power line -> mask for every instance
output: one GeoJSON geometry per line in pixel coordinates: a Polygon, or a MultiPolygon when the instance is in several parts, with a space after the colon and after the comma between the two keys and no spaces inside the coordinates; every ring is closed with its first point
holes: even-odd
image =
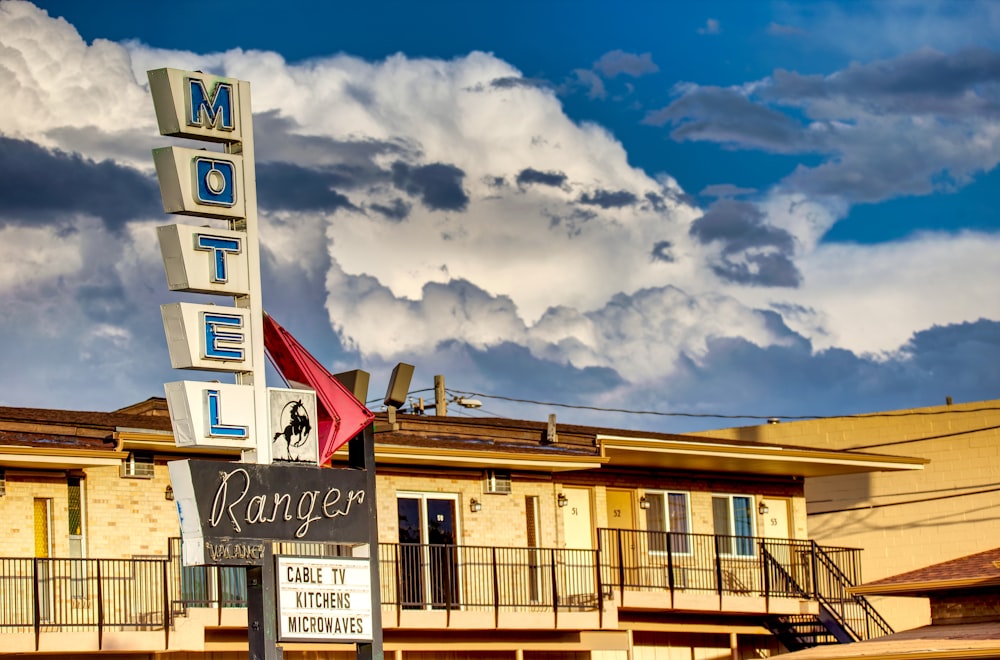
{"type": "Polygon", "coordinates": [[[813,512],[806,514],[812,516],[855,511],[864,511],[872,509],[882,508],[927,502],[996,492],[1000,491],[1000,488],[992,488],[982,490],[917,499],[891,503],[876,504],[825,511],[813,512]]]}
{"type": "Polygon", "coordinates": [[[743,415],[712,413],[675,412],[605,407],[545,401],[466,391],[448,389],[449,393],[456,392],[467,396],[493,399],[517,403],[575,409],[628,414],[673,417],[731,419],[786,420],[815,420],[844,418],[855,419],[893,417],[924,416],[963,413],[977,413],[991,411],[1000,411],[1000,407],[985,407],[973,409],[926,411],[908,411],[869,413],[849,415],[805,415],[801,416],[781,415],[743,415]]]}

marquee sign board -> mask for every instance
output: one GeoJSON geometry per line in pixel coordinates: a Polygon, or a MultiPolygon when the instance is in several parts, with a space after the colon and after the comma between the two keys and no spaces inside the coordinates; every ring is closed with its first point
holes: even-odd
{"type": "Polygon", "coordinates": [[[278,587],[278,641],[369,642],[373,640],[371,582],[368,561],[363,559],[280,556],[276,558],[278,587]]]}
{"type": "Polygon", "coordinates": [[[188,459],[170,462],[168,468],[180,518],[184,565],[230,564],[235,565],[259,564],[262,557],[253,549],[273,541],[356,544],[367,540],[369,516],[367,477],[364,471],[274,464],[266,465],[188,459]]]}

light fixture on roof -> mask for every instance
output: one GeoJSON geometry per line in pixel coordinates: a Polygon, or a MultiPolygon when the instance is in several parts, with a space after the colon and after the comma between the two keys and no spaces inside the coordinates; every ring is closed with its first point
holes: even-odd
{"type": "Polygon", "coordinates": [[[562,493],[557,494],[557,503],[558,507],[562,508],[568,505],[568,498],[562,493]]]}
{"type": "Polygon", "coordinates": [[[482,503],[473,497],[470,501],[470,512],[475,513],[481,511],[482,507],[482,503]]]}

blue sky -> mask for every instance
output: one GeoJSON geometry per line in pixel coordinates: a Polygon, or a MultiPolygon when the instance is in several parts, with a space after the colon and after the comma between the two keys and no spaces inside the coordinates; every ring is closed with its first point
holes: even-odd
{"type": "Polygon", "coordinates": [[[428,387],[439,372],[455,392],[682,415],[639,415],[527,405],[485,396],[485,412],[523,417],[682,431],[753,422],[754,417],[830,415],[997,398],[1000,387],[1000,255],[1000,4],[993,2],[752,2],[656,3],[541,2],[319,3],[149,3],[10,0],[0,4],[0,86],[9,100],[0,114],[0,301],[4,308],[0,404],[109,410],[160,393],[161,382],[179,379],[169,368],[156,306],[169,300],[152,231],[172,220],[161,213],[148,149],[164,144],[156,134],[144,71],[164,66],[208,70],[248,80],[253,85],[265,273],[264,306],[334,371],[362,366],[373,373],[373,397],[396,360],[417,365],[413,389],[428,387]],[[226,23],[207,20],[208,6],[226,23]]]}

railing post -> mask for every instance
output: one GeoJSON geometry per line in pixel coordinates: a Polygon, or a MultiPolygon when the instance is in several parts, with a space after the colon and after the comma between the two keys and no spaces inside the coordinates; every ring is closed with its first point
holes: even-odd
{"type": "Polygon", "coordinates": [[[814,540],[810,540],[811,550],[811,574],[813,590],[813,595],[816,600],[819,600],[820,594],[818,575],[818,560],[817,556],[818,550],[818,545],[814,540]]]}
{"type": "Polygon", "coordinates": [[[497,550],[495,546],[491,548],[492,580],[493,578],[493,598],[495,621],[495,627],[499,629],[499,585],[497,559],[497,550]]]}
{"type": "Polygon", "coordinates": [[[719,547],[719,535],[713,535],[713,541],[715,560],[715,569],[717,590],[720,600],[720,608],[723,591],[723,585],[721,561],[721,555],[719,547]]]}
{"type": "Polygon", "coordinates": [[[552,598],[554,618],[554,623],[557,628],[558,622],[558,604],[559,594],[557,584],[557,577],[555,553],[556,549],[550,549],[550,571],[552,590],[552,598]]]}
{"type": "Polygon", "coordinates": [[[603,629],[603,584],[601,566],[600,544],[598,544],[598,548],[592,556],[592,558],[595,564],[597,591],[597,602],[599,623],[598,627],[603,629]]]}
{"type": "Polygon", "coordinates": [[[396,625],[399,626],[401,622],[401,614],[403,595],[402,591],[401,558],[403,545],[400,543],[395,546],[395,576],[397,616],[396,625]]]}
{"type": "Polygon", "coordinates": [[[624,556],[623,552],[622,529],[616,529],[617,547],[618,576],[619,580],[621,598],[621,602],[624,604],[625,571],[623,558],[624,556]]]}
{"type": "Polygon", "coordinates": [[[103,600],[103,594],[102,573],[101,569],[102,563],[100,559],[96,561],[97,568],[97,597],[98,619],[98,650],[103,650],[104,613],[103,600]]]}
{"type": "Polygon", "coordinates": [[[33,558],[33,585],[34,607],[34,622],[35,644],[35,650],[38,651],[40,646],[40,621],[41,617],[40,594],[39,581],[40,583],[39,558],[33,558]]]}
{"type": "Polygon", "coordinates": [[[770,581],[770,568],[769,563],[771,558],[762,539],[760,545],[760,561],[762,574],[763,586],[765,601],[765,611],[769,612],[771,590],[770,581]]]}
{"type": "Polygon", "coordinates": [[[667,555],[668,579],[668,585],[671,598],[671,603],[673,603],[675,586],[675,580],[672,550],[672,534],[668,532],[666,535],[667,555]]]}
{"type": "Polygon", "coordinates": [[[446,614],[446,627],[450,627],[450,618],[452,607],[452,553],[447,549],[454,546],[441,546],[445,553],[445,588],[446,592],[445,596],[446,614]]]}
{"type": "Polygon", "coordinates": [[[170,603],[168,577],[168,564],[169,560],[163,560],[161,572],[162,584],[163,614],[164,638],[164,651],[169,651],[169,645],[170,611],[170,603]]]}

